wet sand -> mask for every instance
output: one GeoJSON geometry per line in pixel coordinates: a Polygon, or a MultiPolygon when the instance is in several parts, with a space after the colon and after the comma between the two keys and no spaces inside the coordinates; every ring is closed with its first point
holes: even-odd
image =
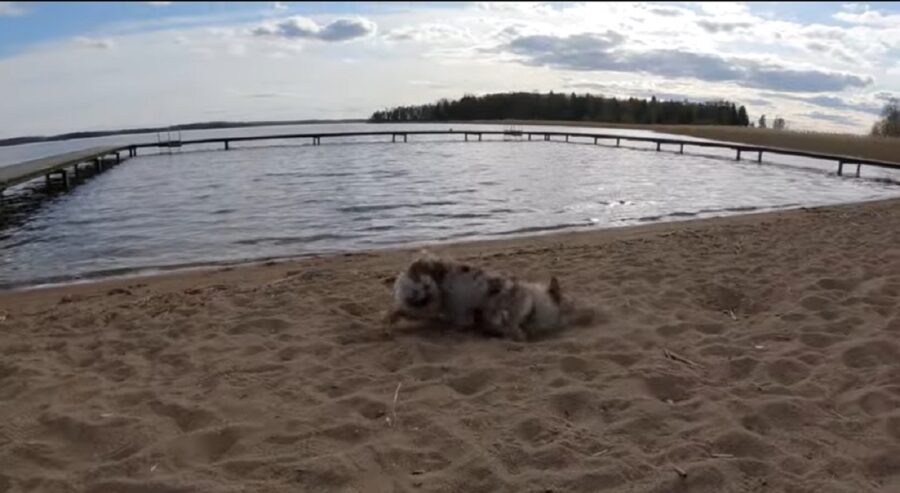
{"type": "Polygon", "coordinates": [[[595,322],[538,342],[515,343],[437,327],[410,328],[387,334],[380,321],[391,295],[385,282],[410,260],[414,251],[392,251],[318,257],[0,294],[0,492],[405,491],[816,492],[900,492],[900,200],[879,202],[436,247],[436,252],[539,280],[556,273],[564,291],[593,306],[599,314],[595,322]]]}

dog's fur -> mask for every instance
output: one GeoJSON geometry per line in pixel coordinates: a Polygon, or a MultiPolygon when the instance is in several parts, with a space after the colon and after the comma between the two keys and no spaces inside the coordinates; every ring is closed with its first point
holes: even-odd
{"type": "Polygon", "coordinates": [[[466,264],[425,254],[412,262],[396,279],[393,286],[394,306],[388,316],[388,323],[392,325],[402,318],[413,320],[439,321],[465,328],[474,328],[490,334],[522,341],[561,329],[569,323],[577,312],[572,301],[563,298],[558,280],[554,277],[547,285],[523,281],[466,264]]]}

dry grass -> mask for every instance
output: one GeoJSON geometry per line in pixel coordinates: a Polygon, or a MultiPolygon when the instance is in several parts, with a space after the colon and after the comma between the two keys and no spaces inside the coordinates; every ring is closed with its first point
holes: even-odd
{"type": "Polygon", "coordinates": [[[503,123],[519,125],[548,125],[642,129],[723,141],[841,155],[900,163],[900,138],[876,137],[849,134],[784,131],[743,127],[691,125],[653,125],[609,124],[589,122],[503,120],[505,121],[485,121],[480,123],[503,123]]]}

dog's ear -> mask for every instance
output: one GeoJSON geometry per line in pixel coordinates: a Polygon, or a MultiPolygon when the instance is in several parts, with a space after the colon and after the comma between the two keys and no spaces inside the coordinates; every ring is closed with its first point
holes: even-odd
{"type": "Polygon", "coordinates": [[[548,288],[548,292],[552,300],[557,303],[561,303],[561,292],[560,285],[558,280],[555,276],[551,278],[548,288]]]}

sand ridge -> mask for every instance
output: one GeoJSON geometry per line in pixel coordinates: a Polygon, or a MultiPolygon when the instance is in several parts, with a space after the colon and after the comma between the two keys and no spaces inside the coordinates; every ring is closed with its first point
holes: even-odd
{"type": "Polygon", "coordinates": [[[391,293],[385,284],[411,257],[408,251],[340,255],[0,295],[0,492],[405,491],[816,492],[900,492],[900,200],[603,231],[438,247],[437,252],[537,279],[556,273],[564,289],[593,303],[600,313],[595,323],[540,342],[516,343],[434,327],[385,333],[380,323],[391,293]]]}

